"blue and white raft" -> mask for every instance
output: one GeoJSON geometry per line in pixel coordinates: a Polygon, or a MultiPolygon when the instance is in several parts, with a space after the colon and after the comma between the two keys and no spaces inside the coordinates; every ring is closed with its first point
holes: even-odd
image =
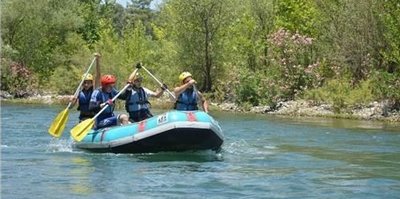
{"type": "Polygon", "coordinates": [[[213,119],[210,115],[202,111],[171,111],[166,113],[156,116],[140,122],[122,126],[118,126],[96,130],[91,130],[85,138],[80,142],[75,143],[75,147],[92,152],[132,153],[151,153],[165,151],[187,151],[210,150],[218,151],[223,143],[223,135],[222,130],[217,121],[213,119]]]}

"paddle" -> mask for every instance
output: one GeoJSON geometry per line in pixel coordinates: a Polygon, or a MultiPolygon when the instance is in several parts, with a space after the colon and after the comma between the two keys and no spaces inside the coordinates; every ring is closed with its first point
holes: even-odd
{"type": "MultiPolygon", "coordinates": [[[[58,138],[61,137],[67,121],[68,120],[69,110],[71,107],[72,103],[70,101],[69,103],[66,109],[65,109],[57,115],[57,116],[53,121],[48,130],[48,133],[54,137],[58,138]]],[[[97,58],[95,57],[92,61],[87,70],[82,78],[82,79],[74,94],[74,98],[75,97],[77,96],[86,77],[94,63],[97,58]]]]}
{"type": "MultiPolygon", "coordinates": [[[[86,136],[89,131],[94,125],[95,120],[102,112],[108,108],[109,104],[106,104],[93,118],[89,119],[87,119],[77,125],[73,128],[71,129],[70,133],[74,140],[79,142],[86,136]]],[[[112,97],[112,101],[115,101],[130,85],[130,83],[127,83],[122,90],[120,90],[118,94],[113,98],[112,97]]],[[[137,69],[133,72],[135,75],[140,68],[140,66],[137,66],[137,69]]]]}
{"type": "Polygon", "coordinates": [[[198,90],[195,84],[193,84],[193,90],[196,94],[196,97],[199,103],[201,100],[198,94],[198,90]]]}
{"type": "MultiPolygon", "coordinates": [[[[161,87],[163,87],[163,83],[160,81],[149,71],[142,65],[141,68],[143,68],[155,81],[159,84],[160,84],[161,87]]],[[[176,98],[176,97],[172,92],[167,89],[169,88],[166,88],[166,90],[170,96],[174,98],[175,100],[176,98]]]]}
{"type": "MultiPolygon", "coordinates": [[[[199,95],[198,96],[198,90],[195,84],[193,84],[193,89],[195,93],[196,91],[197,95],[196,93],[197,102],[202,102],[202,101],[199,95]]],[[[202,103],[203,109],[205,108],[204,107],[202,103]]],[[[210,114],[207,112],[206,112],[206,113],[210,114]]],[[[203,110],[204,111],[205,113],[205,110],[203,110]]]]}

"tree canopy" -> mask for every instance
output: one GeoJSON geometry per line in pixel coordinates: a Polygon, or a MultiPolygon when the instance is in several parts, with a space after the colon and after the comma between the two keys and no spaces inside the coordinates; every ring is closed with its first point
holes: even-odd
{"type": "Polygon", "coordinates": [[[87,0],[38,0],[33,3],[21,0],[2,0],[1,5],[1,88],[19,96],[35,91],[50,91],[62,94],[73,92],[75,83],[90,61],[94,52],[102,54],[102,72],[116,75],[122,82],[133,69],[132,65],[140,61],[169,85],[178,85],[178,75],[184,71],[192,72],[202,91],[207,92],[212,99],[218,101],[231,101],[246,105],[275,105],[280,101],[302,98],[318,102],[329,102],[344,107],[375,100],[388,99],[395,108],[400,108],[400,4],[395,0],[380,1],[376,0],[327,0],[163,0],[156,9],[151,7],[153,0],[133,0],[125,7],[113,1],[87,0]],[[362,92],[365,99],[357,99],[350,93],[362,92]]]}

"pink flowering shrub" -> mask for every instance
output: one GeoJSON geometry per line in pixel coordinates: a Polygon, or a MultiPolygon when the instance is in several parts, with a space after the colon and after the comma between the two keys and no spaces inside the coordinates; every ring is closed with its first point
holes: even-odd
{"type": "Polygon", "coordinates": [[[1,90],[7,91],[15,97],[19,98],[20,97],[26,97],[33,94],[34,86],[36,82],[36,79],[31,71],[27,67],[20,63],[9,61],[2,59],[1,62],[1,90]]]}
{"type": "Polygon", "coordinates": [[[279,87],[282,93],[282,98],[292,99],[303,92],[304,90],[315,87],[323,80],[323,76],[317,72],[321,64],[316,57],[315,49],[313,45],[315,39],[296,33],[292,33],[284,29],[279,29],[279,30],[270,35],[268,41],[271,50],[269,55],[270,57],[272,66],[278,69],[279,73],[277,78],[278,80],[279,87]]]}

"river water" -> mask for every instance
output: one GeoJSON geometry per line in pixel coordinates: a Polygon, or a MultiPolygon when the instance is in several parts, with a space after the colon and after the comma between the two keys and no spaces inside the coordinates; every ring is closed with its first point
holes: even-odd
{"type": "Polygon", "coordinates": [[[59,140],[51,138],[46,131],[53,119],[63,108],[33,105],[12,105],[2,104],[1,111],[1,197],[7,199],[28,198],[53,198],[60,199],[83,198],[111,198],[115,199],[136,198],[336,198],[400,198],[400,125],[376,122],[311,118],[301,119],[292,119],[274,116],[251,115],[227,113],[212,113],[222,126],[225,136],[225,141],[221,152],[197,152],[124,155],[118,154],[96,154],[85,152],[73,148],[67,131],[77,123],[77,112],[71,109],[70,118],[63,136],[59,140]]]}

